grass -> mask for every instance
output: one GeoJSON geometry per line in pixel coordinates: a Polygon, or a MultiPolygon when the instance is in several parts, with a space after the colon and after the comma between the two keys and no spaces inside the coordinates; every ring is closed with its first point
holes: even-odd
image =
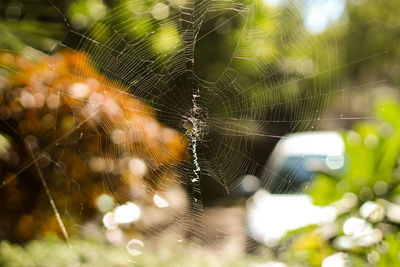
{"type": "Polygon", "coordinates": [[[168,244],[161,245],[156,251],[144,250],[142,255],[134,256],[130,255],[124,246],[114,246],[98,240],[92,239],[85,239],[71,238],[68,243],[54,237],[49,237],[32,241],[24,245],[12,244],[7,241],[0,242],[0,266],[9,267],[39,266],[43,267],[58,266],[56,267],[95,266],[99,267],[106,266],[162,266],[228,266],[232,267],[239,266],[257,266],[267,260],[259,256],[251,255],[238,255],[229,257],[216,254],[213,250],[208,250],[191,243],[183,244],[172,246],[168,244]]]}

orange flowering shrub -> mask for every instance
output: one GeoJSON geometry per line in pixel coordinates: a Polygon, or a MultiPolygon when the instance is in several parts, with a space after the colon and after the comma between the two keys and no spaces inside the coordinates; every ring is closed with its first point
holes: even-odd
{"type": "Polygon", "coordinates": [[[180,162],[187,157],[186,147],[179,142],[182,134],[159,123],[152,109],[142,101],[127,93],[127,88],[99,73],[90,63],[87,55],[75,52],[65,52],[43,57],[36,61],[29,60],[21,56],[7,53],[0,54],[0,171],[2,182],[0,196],[0,239],[6,238],[19,241],[31,239],[50,230],[57,231],[58,225],[39,177],[41,173],[46,181],[65,224],[70,231],[72,226],[91,218],[96,214],[96,197],[107,190],[121,203],[134,199],[150,206],[150,193],[163,190],[168,184],[176,183],[175,171],[180,162]]]}

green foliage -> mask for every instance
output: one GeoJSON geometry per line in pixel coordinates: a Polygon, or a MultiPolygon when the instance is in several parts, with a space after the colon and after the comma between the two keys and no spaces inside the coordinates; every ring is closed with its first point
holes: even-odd
{"type": "Polygon", "coordinates": [[[128,256],[126,251],[91,241],[72,240],[70,246],[62,241],[54,238],[48,238],[43,240],[31,242],[24,247],[18,245],[14,245],[6,241],[2,242],[0,247],[2,252],[0,256],[0,265],[5,267],[30,266],[88,266],[128,266],[126,265],[119,265],[118,262],[125,262],[128,256]]]}
{"type": "Polygon", "coordinates": [[[321,174],[317,176],[313,182],[309,187],[308,191],[311,196],[312,196],[314,200],[314,204],[319,205],[326,205],[330,203],[339,199],[342,195],[342,193],[336,190],[334,190],[336,186],[337,182],[335,178],[329,176],[324,174],[321,174]]]}
{"type": "Polygon", "coordinates": [[[346,62],[353,62],[357,60],[360,62],[348,66],[345,75],[350,79],[357,82],[384,78],[390,83],[399,85],[400,81],[398,71],[395,71],[400,53],[399,41],[400,23],[396,16],[400,11],[400,0],[369,0],[367,1],[348,1],[347,10],[349,18],[349,22],[347,26],[349,30],[358,28],[361,30],[353,31],[344,37],[346,52],[345,51],[346,62]],[[359,61],[359,59],[364,59],[363,61],[359,61]]]}
{"type": "MultiPolygon", "coordinates": [[[[331,205],[336,208],[338,215],[337,219],[330,227],[334,229],[333,234],[321,240],[318,246],[310,250],[314,252],[320,250],[328,244],[331,251],[346,251],[350,258],[353,266],[364,266],[370,264],[376,264],[380,266],[396,266],[400,264],[399,254],[400,244],[400,239],[397,233],[399,229],[399,219],[397,214],[400,209],[399,200],[399,184],[400,180],[399,171],[400,147],[400,105],[392,100],[381,100],[375,106],[375,120],[371,122],[362,122],[357,124],[352,131],[342,132],[346,147],[346,167],[344,173],[339,177],[333,177],[326,174],[319,174],[312,183],[308,192],[312,197],[316,205],[331,205]],[[374,240],[373,242],[366,241],[361,233],[368,228],[364,235],[374,240]],[[350,224],[360,224],[355,228],[349,230],[350,224]]],[[[295,254],[299,247],[306,247],[309,242],[309,236],[317,235],[321,237],[322,230],[317,228],[298,231],[290,236],[295,239],[297,246],[292,247],[295,254]]],[[[306,261],[312,265],[316,264],[309,256],[306,261]]]]}
{"type": "Polygon", "coordinates": [[[229,266],[236,267],[260,263],[264,258],[257,257],[248,255],[244,257],[240,255],[232,257],[218,257],[215,253],[196,246],[192,244],[179,245],[166,243],[159,246],[157,251],[147,250],[142,250],[143,254],[134,257],[130,255],[124,246],[119,247],[106,244],[98,240],[84,240],[74,238],[67,243],[52,237],[40,240],[32,241],[24,247],[4,241],[0,245],[0,266],[7,267],[31,267],[36,266],[45,267],[56,266],[60,267],[79,266],[95,266],[99,267],[126,266],[211,266],[229,266]]]}
{"type": "Polygon", "coordinates": [[[374,122],[363,122],[356,125],[354,130],[343,133],[344,140],[346,145],[346,169],[342,177],[337,178],[324,174],[318,175],[310,186],[309,194],[313,197],[315,203],[321,205],[325,205],[337,200],[346,192],[351,192],[359,195],[362,201],[370,200],[379,196],[388,194],[399,185],[399,178],[396,171],[400,154],[400,124],[398,119],[400,116],[400,106],[396,103],[392,101],[380,101],[375,108],[375,113],[378,120],[374,122]],[[380,189],[380,184],[388,188],[389,191],[380,189]]]}
{"type": "Polygon", "coordinates": [[[382,250],[380,254],[380,261],[378,262],[378,266],[398,266],[399,262],[400,241],[400,239],[398,235],[394,234],[389,234],[384,239],[386,243],[385,244],[387,247],[382,250]]]}

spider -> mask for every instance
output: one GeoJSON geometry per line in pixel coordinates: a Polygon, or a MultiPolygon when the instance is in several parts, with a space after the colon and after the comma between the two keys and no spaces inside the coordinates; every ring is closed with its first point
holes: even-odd
{"type": "Polygon", "coordinates": [[[186,131],[182,137],[179,141],[182,144],[186,136],[187,137],[191,137],[193,136],[199,141],[201,140],[197,133],[196,132],[194,128],[194,124],[192,120],[190,119],[186,119],[182,124],[182,126],[186,131]]]}

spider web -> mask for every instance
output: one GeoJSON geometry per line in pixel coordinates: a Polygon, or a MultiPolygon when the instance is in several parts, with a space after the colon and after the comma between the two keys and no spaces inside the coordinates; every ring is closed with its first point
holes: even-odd
{"type": "MultiPolygon", "coordinates": [[[[156,111],[158,119],[170,127],[183,131],[182,125],[189,119],[193,125],[193,132],[188,135],[190,158],[182,164],[168,167],[187,188],[190,205],[189,211],[182,218],[181,226],[190,231],[192,235],[201,240],[205,239],[203,200],[202,180],[209,176],[228,192],[235,188],[243,175],[250,173],[260,176],[268,176],[268,170],[254,160],[252,152],[255,138],[282,138],[281,133],[275,132],[271,125],[275,123],[286,123],[290,131],[303,131],[312,130],[319,125],[319,118],[325,109],[326,91],[320,86],[315,78],[322,73],[331,71],[338,62],[332,62],[328,69],[314,69],[307,75],[292,75],[280,52],[266,60],[261,48],[272,43],[290,55],[299,55],[310,54],[315,50],[326,46],[325,42],[311,38],[304,28],[294,27],[297,22],[294,5],[289,5],[254,24],[256,8],[256,3],[249,4],[231,1],[186,1],[182,3],[169,3],[165,6],[169,11],[168,17],[159,21],[149,14],[155,9],[152,1],[129,1],[126,5],[109,11],[102,23],[110,29],[107,37],[100,41],[85,34],[77,49],[87,51],[98,69],[112,79],[117,80],[129,87],[129,93],[147,103],[156,111]],[[195,66],[202,51],[201,42],[206,42],[222,24],[215,26],[216,20],[223,15],[227,17],[224,23],[240,23],[243,29],[231,47],[231,57],[215,77],[201,77],[202,71],[195,66]],[[174,43],[174,47],[168,50],[157,49],[157,43],[165,40],[174,43]],[[147,25],[155,25],[155,30],[149,32],[135,33],[147,25]],[[285,31],[291,32],[298,29],[292,40],[284,40],[285,31]],[[248,83],[243,82],[249,73],[254,74],[248,83]],[[292,16],[291,22],[282,20],[292,16]],[[138,11],[134,10],[139,6],[145,6],[138,11]],[[248,73],[240,73],[246,67],[248,73]],[[312,109],[312,114],[305,114],[312,109]]],[[[90,36],[104,36],[104,27],[95,24],[89,31],[90,36]]],[[[280,177],[283,183],[288,183],[286,177],[280,177]]],[[[111,150],[111,159],[118,154],[111,150]]],[[[213,54],[212,50],[207,53],[213,54]]]]}
{"type": "MultiPolygon", "coordinates": [[[[207,184],[218,187],[228,194],[237,188],[243,176],[249,174],[259,177],[263,187],[268,188],[271,182],[269,177],[273,176],[280,180],[281,193],[290,189],[293,179],[289,176],[281,177],[265,166],[265,158],[257,156],[264,150],[263,146],[270,147],[287,133],[323,129],[328,122],[364,118],[345,115],[346,93],[354,88],[345,88],[339,79],[339,72],[346,68],[340,61],[340,41],[332,34],[331,39],[311,34],[301,24],[303,11],[297,3],[289,2],[279,7],[266,8],[263,3],[240,1],[196,1],[190,0],[165,2],[161,8],[155,9],[155,1],[126,1],[110,10],[84,33],[75,30],[66,18],[67,31],[65,40],[72,36],[80,41],[76,46],[60,40],[57,48],[69,48],[78,56],[82,50],[90,54],[90,59],[82,59],[73,77],[78,84],[87,76],[80,71],[91,64],[106,77],[101,83],[100,91],[107,92],[109,99],[134,98],[150,106],[152,110],[138,111],[134,106],[126,105],[125,111],[142,112],[144,116],[155,113],[158,120],[167,126],[184,133],[182,145],[188,153],[188,157],[180,162],[160,166],[154,159],[161,158],[170,152],[163,150],[152,159],[142,158],[147,170],[154,170],[153,177],[145,183],[155,184],[157,189],[168,189],[171,183],[177,183],[186,188],[188,207],[171,208],[165,212],[170,215],[175,225],[163,227],[172,233],[177,232],[175,237],[180,243],[185,237],[184,232],[191,232],[190,236],[209,243],[205,227],[207,220],[204,209],[204,197],[209,194],[207,184]],[[224,42],[230,56],[222,59],[212,45],[217,41],[224,42]],[[333,115],[327,106],[332,99],[340,101],[340,113],[333,115]],[[233,25],[242,29],[235,37],[228,32],[233,25]],[[328,51],[329,58],[319,58],[319,50],[328,51]],[[112,81],[117,81],[129,90],[124,91],[112,81]],[[225,64],[216,66],[213,62],[214,57],[225,64]]],[[[104,174],[106,184],[120,204],[134,200],[139,207],[149,206],[152,201],[134,194],[130,188],[121,182],[122,167],[115,166],[104,174]]],[[[126,155],[143,155],[146,151],[133,145],[117,146],[99,144],[98,151],[99,156],[114,162],[123,160],[126,155]]],[[[140,126],[144,128],[149,126],[138,122],[115,121],[101,116],[101,129],[110,137],[116,129],[128,130],[140,126]]],[[[95,112],[72,129],[68,134],[79,132],[81,128],[99,114],[95,112]]],[[[57,217],[60,213],[50,195],[51,190],[44,182],[57,217]]],[[[159,230],[142,227],[148,235],[160,235],[159,230]]],[[[86,103],[103,104],[104,99],[78,100],[86,103]]],[[[77,98],[61,91],[58,98],[77,98]]],[[[47,149],[54,149],[59,144],[56,139],[47,149]]],[[[154,188],[146,187],[147,192],[158,192],[154,188]]],[[[37,161],[22,166],[21,171],[37,161]]],[[[361,86],[376,85],[379,81],[361,86]]]]}

